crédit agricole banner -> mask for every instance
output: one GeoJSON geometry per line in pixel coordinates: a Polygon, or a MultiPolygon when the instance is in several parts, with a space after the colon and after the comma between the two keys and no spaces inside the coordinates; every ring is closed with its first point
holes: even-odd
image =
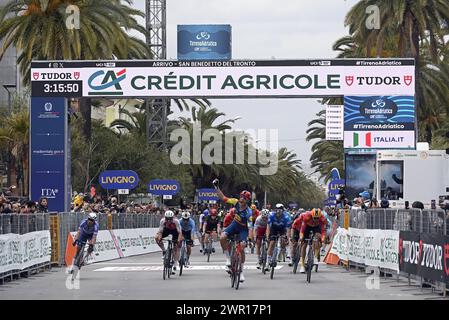
{"type": "Polygon", "coordinates": [[[32,95],[40,97],[54,96],[73,97],[111,96],[118,97],[250,97],[312,97],[354,95],[414,95],[415,82],[414,75],[414,59],[335,59],[333,60],[283,60],[257,61],[249,60],[217,61],[89,61],[33,62],[31,74],[32,84],[32,95]]]}

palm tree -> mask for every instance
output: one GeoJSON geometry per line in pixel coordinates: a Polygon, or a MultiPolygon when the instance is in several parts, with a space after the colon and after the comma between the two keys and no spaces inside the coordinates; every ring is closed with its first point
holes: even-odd
{"type": "Polygon", "coordinates": [[[342,142],[338,141],[329,141],[325,140],[325,126],[326,128],[325,110],[322,110],[316,114],[317,118],[312,120],[308,124],[309,127],[307,131],[307,141],[318,140],[312,147],[311,166],[316,170],[313,172],[319,172],[321,176],[327,183],[331,178],[331,171],[335,166],[340,172],[344,172],[344,155],[342,142]]]}
{"type": "Polygon", "coordinates": [[[14,112],[7,117],[2,118],[0,122],[0,149],[10,153],[11,158],[10,165],[10,174],[16,177],[16,182],[21,188],[21,192],[24,197],[28,194],[28,182],[29,174],[28,176],[29,165],[28,161],[29,147],[29,113],[26,109],[21,111],[14,112]]]}
{"type": "MultiPolygon", "coordinates": [[[[151,53],[145,42],[128,34],[129,31],[136,31],[145,35],[147,31],[137,22],[136,17],[144,17],[143,13],[130,7],[134,3],[130,0],[125,0],[125,5],[119,0],[12,0],[0,9],[0,41],[4,40],[3,46],[0,50],[0,60],[11,45],[16,47],[20,53],[17,60],[23,77],[24,84],[29,86],[30,80],[31,60],[81,60],[114,59],[151,58],[151,53]],[[67,22],[69,18],[66,13],[70,5],[76,6],[79,10],[79,28],[67,28],[67,22]]],[[[85,122],[84,134],[88,141],[91,136],[91,111],[92,103],[91,99],[80,99],[80,109],[85,122]]]]}

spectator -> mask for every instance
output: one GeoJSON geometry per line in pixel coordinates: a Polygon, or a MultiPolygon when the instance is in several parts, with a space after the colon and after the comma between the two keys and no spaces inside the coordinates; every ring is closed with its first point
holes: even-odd
{"type": "Polygon", "coordinates": [[[16,202],[12,204],[12,213],[17,214],[19,214],[21,209],[20,204],[16,202]]]}
{"type": "Polygon", "coordinates": [[[424,210],[424,206],[422,202],[418,201],[414,201],[416,202],[413,202],[412,207],[413,208],[424,210]]]}
{"type": "Polygon", "coordinates": [[[37,207],[37,213],[48,213],[48,199],[45,197],[41,197],[39,200],[37,207]]]}
{"type": "Polygon", "coordinates": [[[371,209],[375,208],[379,208],[379,204],[376,198],[374,198],[370,201],[369,208],[371,209]]]}
{"type": "Polygon", "coordinates": [[[389,201],[385,198],[383,198],[381,202],[381,208],[382,208],[384,209],[389,208],[389,201]]]}

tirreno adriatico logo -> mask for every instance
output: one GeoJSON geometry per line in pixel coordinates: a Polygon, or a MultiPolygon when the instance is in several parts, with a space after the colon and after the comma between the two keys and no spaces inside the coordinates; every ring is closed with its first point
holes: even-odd
{"type": "Polygon", "coordinates": [[[88,82],[89,87],[94,91],[87,93],[90,95],[123,95],[122,86],[121,88],[120,82],[126,78],[126,68],[119,71],[109,70],[108,71],[100,70],[94,73],[89,77],[88,82]],[[115,87],[115,91],[103,91],[112,87],[115,87]]]}
{"type": "Polygon", "coordinates": [[[398,110],[396,103],[391,100],[387,98],[378,98],[374,99],[368,99],[360,105],[360,114],[366,118],[372,120],[377,120],[384,121],[389,119],[396,115],[398,110]]]}
{"type": "Polygon", "coordinates": [[[45,102],[44,108],[46,112],[51,112],[53,107],[52,103],[48,102],[46,104],[45,102]]]}
{"type": "Polygon", "coordinates": [[[210,33],[206,32],[208,31],[205,31],[201,32],[196,35],[196,39],[199,40],[209,40],[210,38],[210,33]]]}

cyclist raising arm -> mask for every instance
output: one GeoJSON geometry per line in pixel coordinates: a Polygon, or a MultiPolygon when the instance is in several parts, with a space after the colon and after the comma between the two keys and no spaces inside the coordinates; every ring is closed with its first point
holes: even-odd
{"type": "MultiPolygon", "coordinates": [[[[230,225],[226,228],[223,231],[220,238],[220,242],[226,256],[226,266],[228,269],[231,265],[229,249],[228,237],[231,237],[237,234],[239,240],[242,244],[241,248],[242,264],[242,271],[245,260],[245,254],[244,250],[248,236],[249,221],[252,214],[251,210],[248,206],[251,200],[251,193],[245,190],[240,193],[239,199],[226,197],[218,187],[219,179],[214,179],[213,184],[217,191],[219,198],[227,204],[235,205],[235,214],[234,219],[230,225]]],[[[243,270],[240,276],[240,282],[244,282],[243,270]]]]}

